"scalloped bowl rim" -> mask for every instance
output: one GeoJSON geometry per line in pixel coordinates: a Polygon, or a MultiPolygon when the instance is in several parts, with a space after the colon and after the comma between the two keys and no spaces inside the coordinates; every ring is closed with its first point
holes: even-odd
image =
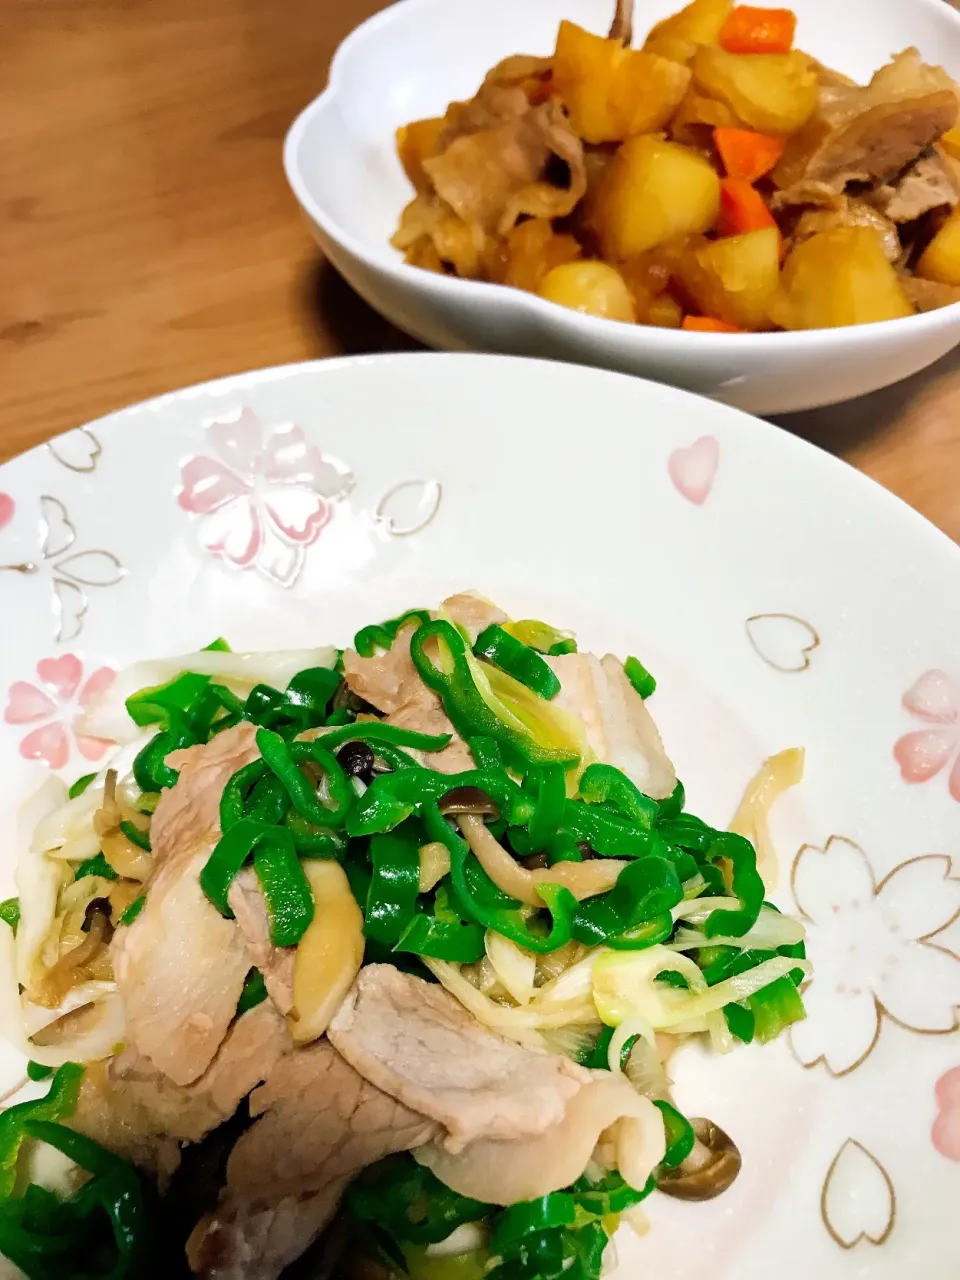
{"type": "MultiPolygon", "coordinates": [[[[397,0],[352,30],[337,49],[331,61],[326,88],[303,108],[287,131],[283,149],[284,170],[298,202],[331,239],[373,271],[383,273],[402,286],[416,272],[416,286],[429,293],[458,292],[463,301],[506,306],[551,320],[571,332],[582,330],[600,335],[614,327],[619,334],[625,329],[622,322],[585,315],[515,287],[436,274],[401,261],[373,256],[366,246],[318,203],[300,172],[298,154],[302,139],[313,120],[336,98],[344,65],[359,53],[365,42],[383,28],[433,6],[437,0],[397,0]]],[[[837,343],[852,345],[871,339],[864,331],[894,337],[903,332],[938,331],[952,319],[960,319],[960,300],[938,309],[897,319],[827,329],[731,334],[708,333],[684,330],[680,342],[692,351],[718,350],[733,338],[751,354],[761,355],[769,351],[804,350],[823,342],[828,335],[837,343]]],[[[648,351],[677,349],[679,330],[639,324],[632,326],[648,351]]],[[[948,0],[899,0],[905,3],[943,13],[960,29],[960,14],[948,0]]]]}

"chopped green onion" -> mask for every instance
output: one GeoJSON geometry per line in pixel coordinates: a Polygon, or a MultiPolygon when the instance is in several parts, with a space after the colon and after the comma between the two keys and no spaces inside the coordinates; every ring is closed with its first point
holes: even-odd
{"type": "Polygon", "coordinates": [[[655,692],[657,685],[656,679],[651,674],[636,657],[629,656],[624,663],[624,672],[633,687],[642,699],[647,699],[655,692]]]}

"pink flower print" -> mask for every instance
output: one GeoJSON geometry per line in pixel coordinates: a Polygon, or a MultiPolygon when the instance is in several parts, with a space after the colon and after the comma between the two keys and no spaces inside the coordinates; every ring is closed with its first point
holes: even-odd
{"type": "Polygon", "coordinates": [[[948,777],[948,790],[954,800],[960,801],[960,686],[942,670],[931,670],[923,674],[903,696],[903,706],[912,715],[925,722],[928,727],[905,734],[894,745],[894,755],[904,779],[910,783],[927,782],[954,761],[948,777]]]}
{"type": "Polygon", "coordinates": [[[0,493],[0,531],[12,520],[15,510],[15,503],[13,498],[9,495],[5,493],[0,493]]]}
{"type": "Polygon", "coordinates": [[[933,1144],[937,1151],[949,1159],[960,1162],[960,1067],[954,1067],[941,1076],[935,1087],[935,1096],[938,1108],[938,1113],[934,1122],[931,1135],[933,1144]]]}
{"type": "Polygon", "coordinates": [[[19,681],[10,686],[4,718],[9,725],[36,725],[20,742],[20,754],[27,759],[43,760],[53,769],[63,768],[70,758],[72,737],[82,757],[89,761],[98,761],[111,746],[109,742],[75,733],[75,717],[114,680],[116,672],[108,667],[98,668],[84,683],[82,663],[75,655],[66,654],[59,657],[40,660],[36,666],[37,684],[19,681]]]}
{"type": "Polygon", "coordinates": [[[306,437],[300,427],[292,425],[265,429],[253,413],[245,408],[229,418],[214,421],[207,426],[207,441],[214,456],[194,456],[182,464],[179,507],[199,517],[199,536],[202,547],[236,569],[254,569],[281,586],[292,586],[302,570],[307,548],[315,542],[332,517],[334,502],[348,494],[354,480],[347,469],[324,456],[306,437]]]}

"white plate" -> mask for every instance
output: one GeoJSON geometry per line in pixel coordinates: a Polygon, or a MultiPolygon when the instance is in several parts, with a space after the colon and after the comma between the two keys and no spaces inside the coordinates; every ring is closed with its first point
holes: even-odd
{"type": "MultiPolygon", "coordinates": [[[[677,1100],[688,1113],[709,1115],[735,1137],[745,1169],[729,1193],[709,1204],[685,1205],[656,1196],[647,1202],[654,1229],[642,1240],[620,1236],[621,1277],[762,1277],[899,1280],[910,1265],[930,1280],[955,1280],[960,1260],[955,1218],[960,1189],[960,890],[960,746],[960,551],[899,501],[830,456],[728,408],[641,381],[582,369],[489,357],[408,355],[294,366],[238,376],[155,399],[73,432],[0,468],[0,566],[0,608],[3,636],[0,664],[0,829],[5,833],[4,892],[11,891],[14,810],[52,764],[69,780],[88,771],[103,745],[77,740],[71,725],[91,681],[136,658],[193,649],[223,634],[238,648],[347,642],[359,625],[476,585],[514,613],[577,628],[583,645],[639,655],[661,681],[651,705],[695,810],[716,824],[729,819],[745,782],[766,754],[794,744],[807,747],[807,780],[775,809],[774,834],[783,864],[775,901],[806,914],[815,976],[807,996],[810,1015],[790,1039],[712,1060],[694,1048],[677,1060],[677,1100]]],[[[21,1068],[9,1054],[1,1063],[13,1079],[21,1068]]]]}
{"type": "MultiPolygon", "coordinates": [[[[828,330],[728,336],[631,325],[585,316],[523,291],[440,275],[407,265],[389,243],[401,212],[414,193],[396,154],[395,129],[413,120],[443,114],[450,102],[473,97],[487,71],[510,53],[552,54],[560,21],[567,18],[599,34],[610,26],[612,0],[404,0],[376,14],[348,37],[332,61],[328,88],[304,109],[287,136],[284,159],[287,177],[325,254],[352,286],[392,322],[433,347],[542,356],[638,374],[710,395],[756,414],[786,413],[847,400],[891,384],[930,365],[960,342],[960,304],[900,320],[828,330]]],[[[863,83],[894,54],[911,45],[960,80],[960,14],[940,0],[792,0],[798,18],[797,47],[863,83]]],[[[678,9],[683,0],[638,0],[635,24],[638,45],[655,22],[678,9]]]]}

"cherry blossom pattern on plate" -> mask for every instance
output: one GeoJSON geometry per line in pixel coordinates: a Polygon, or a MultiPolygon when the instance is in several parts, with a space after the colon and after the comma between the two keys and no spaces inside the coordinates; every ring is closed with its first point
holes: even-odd
{"type": "Polygon", "coordinates": [[[947,1158],[960,1163],[960,1065],[950,1069],[940,1077],[935,1086],[935,1098],[937,1106],[937,1113],[933,1124],[931,1136],[935,1149],[947,1158]]]}
{"type": "Polygon", "coordinates": [[[73,743],[85,761],[100,760],[112,744],[101,739],[86,737],[75,732],[75,721],[90,701],[112,683],[116,673],[110,667],[99,667],[85,679],[82,661],[74,654],[63,654],[58,657],[41,659],[36,665],[36,682],[18,681],[10,686],[4,716],[6,723],[16,726],[33,726],[20,741],[19,752],[24,758],[44,761],[52,769],[60,769],[66,766],[71,756],[73,743]]]}
{"type": "Polygon", "coordinates": [[[821,1191],[821,1214],[824,1225],[832,1238],[842,1248],[849,1251],[862,1242],[877,1246],[883,1245],[892,1233],[896,1220],[896,1198],[892,1179],[880,1161],[856,1139],[848,1138],[836,1153],[827,1171],[821,1191]]]}
{"type": "Polygon", "coordinates": [[[904,780],[910,783],[926,782],[949,768],[947,787],[952,798],[960,803],[960,684],[942,670],[929,670],[919,677],[903,697],[902,704],[906,711],[925,723],[926,727],[905,734],[895,742],[894,755],[904,780]]]}
{"type": "Polygon", "coordinates": [[[66,468],[77,473],[89,473],[95,470],[102,452],[102,447],[96,435],[88,427],[80,427],[66,432],[48,443],[47,447],[52,456],[66,468]]]}
{"type": "Polygon", "coordinates": [[[717,474],[720,454],[719,441],[713,436],[707,435],[699,438],[689,446],[676,449],[668,457],[668,474],[674,486],[682,496],[695,505],[702,505],[710,494],[717,474]]]}
{"type": "Polygon", "coordinates": [[[191,457],[182,465],[178,506],[197,518],[199,541],[205,550],[235,570],[253,570],[282,587],[293,586],[302,571],[308,547],[315,543],[333,515],[334,505],[350,493],[355,477],[343,464],[321,452],[295,424],[264,426],[249,409],[242,408],[229,415],[206,423],[206,442],[210,453],[191,457]]]}
{"type": "Polygon", "coordinates": [[[438,511],[442,495],[442,486],[438,480],[412,479],[396,483],[380,498],[374,510],[374,518],[392,537],[404,537],[420,532],[431,522],[438,511]]]}
{"type": "Polygon", "coordinates": [[[120,560],[111,552],[100,549],[75,549],[77,538],[76,529],[63,502],[48,495],[41,495],[40,500],[38,559],[18,563],[0,564],[0,571],[15,572],[25,576],[47,577],[51,590],[51,603],[54,616],[54,638],[57,643],[69,643],[81,633],[89,607],[87,589],[114,586],[125,576],[126,571],[120,560]]]}
{"type": "Polygon", "coordinates": [[[775,612],[754,615],[746,620],[745,627],[748,639],[753,649],[766,664],[778,671],[786,673],[798,673],[809,669],[812,652],[819,647],[821,642],[817,632],[810,624],[797,616],[786,613],[775,612]]]}
{"type": "Polygon", "coordinates": [[[0,530],[4,529],[12,520],[15,512],[16,506],[14,499],[9,495],[5,493],[0,493],[0,530]]]}
{"type": "Polygon", "coordinates": [[[832,1076],[843,1076],[861,1066],[878,1044],[884,1019],[919,1034],[947,1034],[960,1028],[960,957],[933,940],[960,916],[960,880],[951,874],[951,858],[941,855],[921,856],[902,863],[877,883],[865,852],[850,839],[834,835],[823,848],[803,845],[792,866],[791,883],[798,910],[808,927],[807,948],[814,976],[805,990],[806,1019],[789,1029],[792,1054],[808,1069],[821,1063],[832,1076]]]}

